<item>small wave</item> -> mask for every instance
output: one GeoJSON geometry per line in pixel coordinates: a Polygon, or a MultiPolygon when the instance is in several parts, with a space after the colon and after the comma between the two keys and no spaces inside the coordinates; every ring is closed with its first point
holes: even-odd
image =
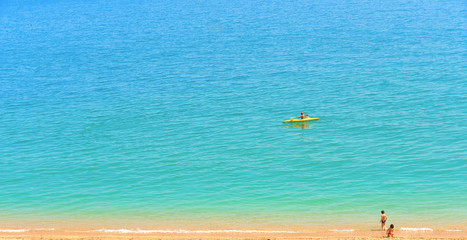
{"type": "Polygon", "coordinates": [[[130,233],[141,233],[145,234],[150,233],[181,233],[179,234],[186,233],[295,233],[297,232],[289,231],[276,231],[254,230],[181,230],[183,229],[177,230],[145,230],[139,229],[135,230],[123,229],[102,229],[98,230],[95,230],[99,232],[110,233],[119,233],[123,234],[130,233]]]}
{"type": "Polygon", "coordinates": [[[17,232],[25,232],[30,230],[24,229],[0,229],[0,232],[14,233],[17,232]]]}
{"type": "Polygon", "coordinates": [[[453,229],[448,229],[445,231],[454,232],[460,232],[463,230],[453,229]]]}
{"type": "Polygon", "coordinates": [[[333,229],[329,231],[338,232],[353,232],[356,230],[352,229],[343,229],[341,230],[337,229],[333,229]]]}
{"type": "Polygon", "coordinates": [[[429,228],[412,228],[402,227],[401,230],[404,231],[433,231],[433,229],[429,228]]]}

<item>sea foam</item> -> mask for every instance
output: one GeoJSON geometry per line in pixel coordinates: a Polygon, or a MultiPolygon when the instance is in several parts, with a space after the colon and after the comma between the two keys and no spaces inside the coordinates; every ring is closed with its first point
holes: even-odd
{"type": "Polygon", "coordinates": [[[425,228],[414,228],[402,227],[401,230],[404,231],[433,231],[433,229],[424,227],[425,228]]]}
{"type": "Polygon", "coordinates": [[[118,233],[122,234],[133,233],[139,233],[143,234],[154,233],[175,233],[184,234],[189,233],[187,234],[196,233],[208,233],[206,234],[213,233],[297,233],[293,231],[277,231],[255,230],[185,230],[181,229],[177,230],[148,230],[138,229],[134,230],[126,229],[99,229],[101,230],[96,230],[97,232],[112,233],[118,233]]]}
{"type": "Polygon", "coordinates": [[[30,230],[24,229],[0,229],[0,232],[10,233],[21,232],[25,232],[30,230]]]}

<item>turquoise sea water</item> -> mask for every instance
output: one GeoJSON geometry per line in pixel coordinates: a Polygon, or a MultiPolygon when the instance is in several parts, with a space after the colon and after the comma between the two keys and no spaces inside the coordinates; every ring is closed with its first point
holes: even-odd
{"type": "Polygon", "coordinates": [[[313,1],[97,1],[4,1],[0,5],[0,224],[28,221],[32,223],[87,222],[183,226],[193,222],[206,226],[292,226],[378,224],[380,210],[385,208],[392,223],[410,225],[467,225],[467,219],[467,43],[466,2],[445,0],[425,1],[343,1],[335,0],[313,1]],[[300,126],[281,122],[302,112],[321,120],[300,126]]]}

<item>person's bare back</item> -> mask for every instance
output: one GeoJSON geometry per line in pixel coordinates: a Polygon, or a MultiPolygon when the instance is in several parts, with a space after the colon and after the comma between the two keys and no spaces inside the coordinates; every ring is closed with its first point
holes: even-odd
{"type": "Polygon", "coordinates": [[[387,217],[384,210],[382,210],[381,213],[381,218],[380,223],[381,221],[381,227],[383,231],[386,230],[385,223],[386,225],[387,217]]]}

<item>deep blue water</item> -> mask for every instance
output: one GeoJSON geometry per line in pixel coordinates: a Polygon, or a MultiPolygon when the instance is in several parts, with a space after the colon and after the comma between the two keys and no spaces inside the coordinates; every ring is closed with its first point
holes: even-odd
{"type": "Polygon", "coordinates": [[[386,209],[391,222],[402,223],[465,225],[467,221],[467,60],[466,1],[337,1],[122,1],[4,1],[0,2],[0,216],[1,222],[30,220],[35,221],[132,221],[150,224],[176,224],[193,221],[229,226],[232,222],[265,225],[362,224],[377,223],[380,209],[386,209]],[[281,122],[303,111],[321,120],[303,125],[288,125],[281,122]]]}

